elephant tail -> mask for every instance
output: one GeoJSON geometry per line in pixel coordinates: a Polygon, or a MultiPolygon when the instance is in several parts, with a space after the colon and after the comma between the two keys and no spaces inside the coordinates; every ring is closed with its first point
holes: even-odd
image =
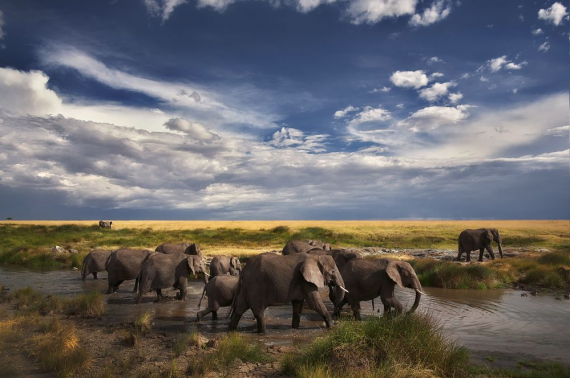
{"type": "Polygon", "coordinates": [[[203,291],[202,295],[198,304],[197,310],[198,308],[198,311],[201,307],[201,303],[205,296],[206,292],[206,286],[208,285],[205,285],[203,291]]]}

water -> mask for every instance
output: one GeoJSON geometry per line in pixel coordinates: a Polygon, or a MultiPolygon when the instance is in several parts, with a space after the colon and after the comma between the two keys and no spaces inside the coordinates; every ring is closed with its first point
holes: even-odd
{"type": "MultiPolygon", "coordinates": [[[[553,296],[536,296],[520,297],[522,292],[513,290],[450,290],[434,288],[423,288],[428,296],[423,296],[418,311],[429,313],[439,320],[450,338],[482,356],[501,354],[521,355],[570,363],[570,300],[557,301],[553,296]]],[[[184,332],[195,328],[207,337],[225,332],[227,328],[225,318],[228,308],[222,308],[218,313],[220,320],[214,323],[209,315],[200,323],[195,323],[198,301],[204,286],[202,281],[195,280],[189,283],[187,302],[170,300],[154,304],[155,295],[148,294],[141,305],[134,305],[134,281],[123,283],[116,294],[106,296],[108,303],[108,313],[104,318],[106,325],[115,325],[132,322],[136,317],[148,311],[154,312],[154,328],[166,331],[184,332]]],[[[48,294],[75,295],[95,290],[103,292],[107,289],[107,272],[99,272],[99,280],[93,280],[91,276],[82,282],[78,271],[46,270],[42,271],[25,269],[0,267],[0,283],[13,290],[29,285],[48,294]]],[[[253,315],[248,311],[240,321],[239,330],[268,345],[288,345],[306,342],[323,332],[323,320],[314,312],[308,309],[303,312],[300,329],[295,330],[290,328],[292,309],[290,305],[267,308],[266,312],[268,332],[266,336],[256,335],[253,315]]],[[[407,309],[414,301],[414,291],[397,289],[396,295],[407,309]]],[[[362,314],[381,315],[372,311],[371,302],[362,302],[362,314]]],[[[331,313],[333,307],[327,299],[327,293],[323,291],[322,295],[331,313]]],[[[377,298],[376,305],[382,311],[381,301],[377,298]]],[[[167,295],[174,296],[174,291],[162,291],[167,295]]],[[[207,307],[207,298],[202,302],[202,308],[207,307]]]]}

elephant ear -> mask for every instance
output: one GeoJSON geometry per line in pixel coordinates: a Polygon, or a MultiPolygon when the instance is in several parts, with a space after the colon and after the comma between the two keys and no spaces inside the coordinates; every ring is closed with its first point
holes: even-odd
{"type": "Polygon", "coordinates": [[[318,258],[307,258],[301,267],[301,272],[306,281],[310,282],[314,284],[319,288],[322,288],[326,286],[324,277],[319,267],[318,258]]]}
{"type": "Polygon", "coordinates": [[[401,277],[400,270],[400,266],[398,262],[394,261],[390,261],[387,266],[386,271],[388,275],[399,287],[404,288],[404,286],[401,277]]]}
{"type": "Polygon", "coordinates": [[[493,235],[491,230],[489,229],[485,229],[485,234],[484,232],[485,237],[491,241],[493,241],[493,235]]]}
{"type": "Polygon", "coordinates": [[[194,274],[195,276],[196,272],[194,267],[195,257],[193,256],[191,256],[187,258],[187,263],[189,267],[191,270],[192,274],[194,274]]]}

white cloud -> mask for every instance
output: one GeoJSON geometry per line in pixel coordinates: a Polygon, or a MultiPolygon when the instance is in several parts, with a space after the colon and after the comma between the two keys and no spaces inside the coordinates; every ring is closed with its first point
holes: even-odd
{"type": "Polygon", "coordinates": [[[462,79],[467,79],[472,75],[469,73],[465,73],[459,78],[462,79]]]}
{"type": "Polygon", "coordinates": [[[58,114],[62,108],[62,101],[56,93],[47,87],[49,77],[41,71],[35,71],[25,72],[9,68],[0,68],[0,108],[17,113],[37,115],[58,114]]]}
{"type": "Polygon", "coordinates": [[[386,93],[390,91],[391,89],[390,87],[384,86],[379,88],[375,88],[369,93],[380,93],[378,92],[386,93]]]}
{"type": "Polygon", "coordinates": [[[197,4],[198,8],[210,7],[220,12],[225,10],[229,5],[234,3],[237,0],[198,0],[197,4]]]}
{"type": "Polygon", "coordinates": [[[388,120],[392,118],[390,112],[382,108],[383,107],[374,108],[370,106],[367,106],[359,113],[354,116],[349,122],[349,126],[355,126],[360,125],[365,123],[376,122],[383,122],[388,120]]]}
{"type": "Polygon", "coordinates": [[[548,135],[559,136],[569,137],[570,135],[570,126],[566,124],[566,126],[555,127],[553,128],[547,129],[545,133],[548,135]]]}
{"type": "Polygon", "coordinates": [[[405,107],[404,104],[400,103],[401,104],[397,104],[396,107],[396,108],[403,109],[405,107]]]}
{"type": "Polygon", "coordinates": [[[187,0],[143,0],[149,14],[156,17],[161,17],[163,22],[169,19],[170,16],[176,7],[182,4],[186,3],[187,0]]]}
{"type": "Polygon", "coordinates": [[[432,106],[421,109],[413,113],[411,116],[404,120],[399,122],[399,126],[403,126],[415,131],[424,131],[433,130],[445,125],[451,125],[456,124],[468,118],[469,114],[467,111],[471,106],[467,105],[458,105],[460,106],[452,107],[432,106]]]}
{"type": "Polygon", "coordinates": [[[198,141],[204,141],[206,142],[220,139],[220,135],[209,130],[203,125],[199,123],[195,122],[191,122],[185,119],[179,118],[173,118],[168,120],[164,125],[167,129],[175,131],[179,131],[187,135],[188,137],[198,141]]]}
{"type": "Polygon", "coordinates": [[[445,63],[444,61],[436,56],[435,56],[427,59],[427,63],[430,64],[441,63],[445,63]]]}
{"type": "Polygon", "coordinates": [[[434,83],[431,87],[425,88],[419,91],[420,98],[424,99],[431,102],[435,101],[442,97],[447,96],[450,88],[458,85],[452,81],[445,83],[434,83]]]}
{"type": "Polygon", "coordinates": [[[307,135],[302,131],[294,128],[283,127],[274,133],[271,139],[268,143],[269,145],[280,148],[293,148],[304,151],[311,152],[322,152],[326,151],[324,143],[328,136],[323,134],[307,135]]]}
{"type": "Polygon", "coordinates": [[[359,108],[349,105],[349,106],[342,110],[339,110],[334,113],[334,117],[337,118],[343,118],[347,116],[350,112],[358,111],[359,109],[359,108]]]}
{"type": "Polygon", "coordinates": [[[446,0],[435,0],[429,8],[426,8],[422,14],[414,14],[410,20],[409,24],[414,27],[425,26],[435,23],[444,19],[450,14],[451,10],[450,3],[446,0]]]}
{"type": "Polygon", "coordinates": [[[500,70],[508,61],[506,55],[495,59],[492,59],[487,62],[491,71],[492,72],[496,72],[500,70]]]}
{"type": "Polygon", "coordinates": [[[561,24],[564,19],[568,14],[567,9],[565,6],[558,2],[555,2],[550,8],[544,9],[540,9],[538,13],[538,18],[548,23],[551,23],[557,26],[561,24]]]}
{"type": "Polygon", "coordinates": [[[537,36],[543,34],[543,30],[539,28],[532,30],[532,35],[537,36]]]}
{"type": "Polygon", "coordinates": [[[506,69],[513,70],[519,70],[523,67],[529,63],[526,61],[524,61],[518,64],[511,62],[507,63],[505,66],[506,69]]]}
{"type": "Polygon", "coordinates": [[[538,50],[541,51],[546,52],[550,49],[550,45],[548,41],[546,42],[545,42],[539,46],[538,50]]]}
{"type": "Polygon", "coordinates": [[[434,72],[436,73],[432,73],[429,77],[429,80],[433,80],[437,78],[445,76],[443,75],[445,74],[438,72],[434,72]]]}
{"type": "Polygon", "coordinates": [[[451,103],[454,104],[458,103],[463,97],[463,94],[459,93],[453,93],[449,94],[449,97],[448,97],[451,103]]]}
{"type": "Polygon", "coordinates": [[[413,88],[418,89],[427,85],[429,80],[425,72],[421,70],[415,71],[396,71],[391,75],[390,80],[395,86],[406,88],[413,88]]]}
{"type": "Polygon", "coordinates": [[[324,4],[330,4],[336,2],[336,0],[297,0],[297,9],[299,12],[306,13],[318,7],[319,5],[324,4]]]}
{"type": "Polygon", "coordinates": [[[415,11],[417,0],[352,0],[346,10],[346,12],[353,24],[374,24],[385,18],[391,18],[413,14],[415,11]]]}
{"type": "Polygon", "coordinates": [[[488,82],[489,80],[489,79],[482,75],[480,78],[480,81],[483,82],[488,82]]]}

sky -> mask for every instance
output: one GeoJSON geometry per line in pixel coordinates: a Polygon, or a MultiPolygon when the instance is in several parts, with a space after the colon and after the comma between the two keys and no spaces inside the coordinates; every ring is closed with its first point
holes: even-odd
{"type": "Polygon", "coordinates": [[[518,0],[115,0],[0,0],[0,218],[29,219],[538,219],[570,219],[569,84],[569,20],[567,2],[518,0]]]}

